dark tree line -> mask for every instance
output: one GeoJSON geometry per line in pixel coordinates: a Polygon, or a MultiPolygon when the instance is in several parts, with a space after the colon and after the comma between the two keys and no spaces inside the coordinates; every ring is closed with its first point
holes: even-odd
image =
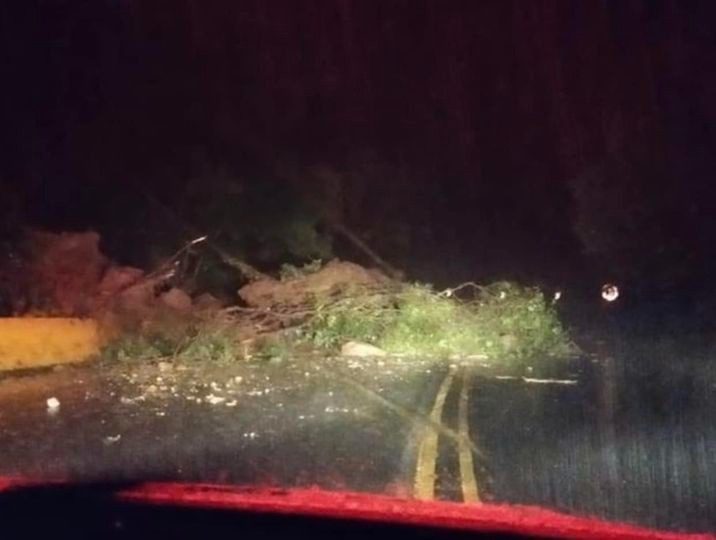
{"type": "Polygon", "coordinates": [[[129,0],[122,2],[18,2],[3,5],[2,52],[5,87],[2,108],[3,182],[23,199],[28,220],[58,227],[100,227],[108,238],[133,222],[134,191],[148,188],[171,203],[195,175],[191,159],[197,154],[246,182],[286,182],[340,212],[342,218],[382,249],[420,272],[455,278],[509,274],[562,281],[581,267],[627,279],[683,282],[707,280],[713,268],[713,161],[716,78],[712,3],[707,0],[544,2],[503,1],[349,0],[204,2],[199,0],[129,0]]]}

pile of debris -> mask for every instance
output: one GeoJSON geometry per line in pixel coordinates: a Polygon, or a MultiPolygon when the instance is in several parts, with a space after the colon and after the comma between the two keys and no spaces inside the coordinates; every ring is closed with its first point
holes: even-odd
{"type": "Polygon", "coordinates": [[[200,324],[221,322],[232,325],[236,339],[245,342],[301,324],[309,317],[317,299],[328,299],[371,291],[386,291],[400,285],[378,270],[368,269],[353,263],[335,260],[309,272],[299,272],[291,278],[278,279],[263,274],[246,263],[223,254],[221,258],[242,274],[244,283],[232,301],[222,301],[208,293],[184,286],[185,276],[181,275],[181,258],[205,237],[191,242],[153,271],[113,264],[100,250],[100,236],[95,232],[71,233],[54,233],[42,231],[28,231],[22,249],[23,256],[0,266],[0,295],[10,309],[2,315],[92,318],[99,322],[105,340],[110,341],[122,335],[156,333],[172,336],[178,340],[200,324]]]}
{"type": "Polygon", "coordinates": [[[156,271],[149,273],[137,268],[113,264],[100,250],[100,236],[95,232],[71,233],[54,233],[43,231],[31,230],[26,233],[17,256],[0,267],[4,287],[0,291],[10,312],[2,315],[22,316],[37,315],[58,317],[101,318],[106,314],[122,315],[122,322],[130,325],[146,319],[161,310],[185,315],[195,309],[219,309],[222,303],[206,294],[193,299],[180,288],[173,285],[174,264],[164,265],[156,271]]]}

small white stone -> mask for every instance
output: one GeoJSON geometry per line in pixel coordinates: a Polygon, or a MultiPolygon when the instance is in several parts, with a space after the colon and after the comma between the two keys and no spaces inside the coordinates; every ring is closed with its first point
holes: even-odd
{"type": "Polygon", "coordinates": [[[379,348],[369,344],[360,342],[350,341],[341,346],[341,356],[366,357],[374,357],[387,356],[386,352],[379,348]]]}
{"type": "Polygon", "coordinates": [[[46,400],[46,402],[48,411],[53,412],[57,411],[60,406],[60,402],[56,397],[52,397],[46,400]]]}

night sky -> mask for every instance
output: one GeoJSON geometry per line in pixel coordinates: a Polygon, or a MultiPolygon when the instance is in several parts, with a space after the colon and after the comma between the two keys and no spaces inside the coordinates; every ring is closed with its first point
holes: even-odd
{"type": "Polygon", "coordinates": [[[326,192],[320,170],[341,178],[339,199],[329,199],[340,219],[412,276],[448,280],[510,277],[554,283],[613,277],[654,290],[704,291],[714,271],[714,129],[716,114],[716,3],[711,0],[598,1],[250,0],[154,0],[22,1],[0,5],[2,60],[0,209],[16,222],[61,230],[98,229],[111,256],[133,262],[131,246],[152,242],[164,219],[143,208],[143,193],[176,207],[188,181],[207,165],[249,184],[290,185],[308,197],[326,192]]]}

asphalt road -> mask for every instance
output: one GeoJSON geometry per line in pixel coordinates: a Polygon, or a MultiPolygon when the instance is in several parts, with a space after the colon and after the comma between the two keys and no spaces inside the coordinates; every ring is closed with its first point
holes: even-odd
{"type": "Polygon", "coordinates": [[[477,504],[483,501],[541,505],[566,511],[666,528],[699,531],[716,529],[710,508],[716,507],[716,458],[711,448],[716,440],[716,430],[709,414],[714,405],[713,392],[706,391],[669,414],[655,415],[652,405],[633,406],[605,369],[586,362],[584,369],[555,380],[510,377],[478,367],[410,359],[303,359],[217,365],[156,363],[132,363],[80,366],[0,378],[0,474],[84,480],[158,479],[360,491],[426,499],[437,498],[477,504]]]}
{"type": "Polygon", "coordinates": [[[413,456],[410,441],[420,420],[415,417],[431,403],[435,387],[447,367],[403,361],[322,359],[216,366],[158,364],[115,367],[105,366],[76,367],[25,376],[5,376],[0,382],[0,472],[89,480],[146,478],[239,483],[267,483],[285,486],[320,486],[325,488],[409,494],[413,456]],[[48,407],[47,400],[54,397],[60,404],[55,410],[48,407]]]}

